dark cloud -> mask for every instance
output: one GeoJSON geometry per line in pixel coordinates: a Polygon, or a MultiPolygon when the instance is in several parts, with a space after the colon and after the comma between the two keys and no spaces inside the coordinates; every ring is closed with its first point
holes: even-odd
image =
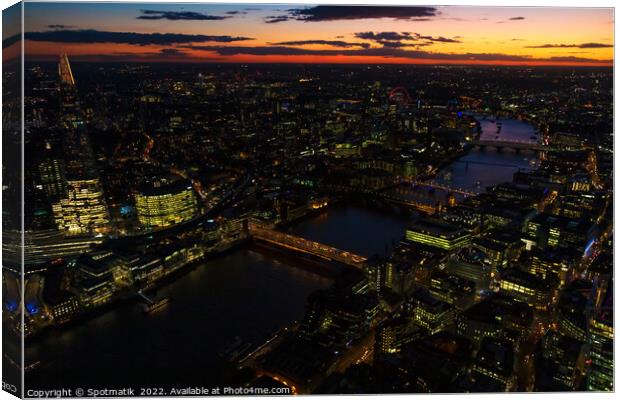
{"type": "Polygon", "coordinates": [[[312,7],[307,9],[301,9],[291,10],[293,15],[299,20],[308,21],[354,20],[357,19],[372,19],[381,18],[406,19],[432,17],[437,15],[437,10],[432,7],[417,7],[363,6],[325,6],[312,7]]]}
{"type": "Polygon", "coordinates": [[[558,62],[585,62],[590,61],[607,62],[611,64],[612,60],[598,60],[580,57],[570,56],[552,56],[554,57],[550,57],[546,60],[558,62]]]}
{"type": "Polygon", "coordinates": [[[288,16],[282,16],[264,21],[269,23],[280,22],[291,19],[309,22],[345,20],[388,18],[406,20],[426,20],[439,14],[435,7],[427,7],[413,6],[409,7],[397,6],[337,6],[321,5],[303,9],[290,9],[288,16]]]}
{"type": "Polygon", "coordinates": [[[525,39],[517,38],[512,38],[511,41],[522,41],[525,39]]]}
{"type": "Polygon", "coordinates": [[[408,32],[368,32],[361,32],[355,33],[355,37],[374,41],[384,41],[389,40],[389,41],[412,40],[417,39],[408,32]]]}
{"type": "Polygon", "coordinates": [[[142,14],[135,19],[150,20],[160,20],[164,19],[169,20],[221,20],[231,18],[230,16],[219,16],[209,15],[197,12],[185,11],[169,11],[147,10],[141,10],[142,14]]]}
{"type": "MultiPolygon", "coordinates": [[[[199,60],[203,62],[216,62],[220,59],[209,57],[205,57],[195,58],[190,54],[180,51],[177,53],[169,51],[174,49],[172,49],[162,49],[166,51],[143,52],[139,53],[131,52],[115,52],[108,54],[75,54],[71,55],[71,62],[82,62],[174,62],[195,61],[199,60]]],[[[34,55],[29,58],[30,60],[49,61],[57,61],[57,55],[34,55]]]]}
{"type": "Polygon", "coordinates": [[[432,42],[412,42],[414,43],[399,41],[377,41],[377,43],[387,48],[398,48],[413,47],[417,48],[432,45],[432,42]]]}
{"type": "Polygon", "coordinates": [[[304,40],[300,41],[288,41],[284,42],[272,43],[273,45],[296,46],[311,45],[315,44],[322,45],[328,45],[336,47],[345,48],[357,47],[368,48],[370,47],[370,44],[361,42],[348,42],[342,41],[320,40],[304,40]]]}
{"type": "Polygon", "coordinates": [[[420,35],[419,33],[403,32],[386,32],[361,32],[355,33],[355,37],[362,39],[371,40],[383,45],[386,46],[386,42],[394,42],[388,47],[402,47],[407,45],[400,42],[400,46],[395,42],[412,41],[425,41],[424,44],[437,42],[448,43],[462,43],[456,38],[448,38],[441,36],[436,37],[420,35]]]}
{"type": "Polygon", "coordinates": [[[16,43],[20,42],[21,40],[21,33],[15,35],[7,37],[8,38],[3,39],[2,44],[2,48],[4,49],[9,47],[16,43]]]}
{"type": "Polygon", "coordinates": [[[517,21],[524,20],[527,18],[520,16],[516,16],[518,17],[512,17],[505,20],[502,20],[496,22],[499,24],[501,24],[512,21],[517,21]]]}
{"type": "Polygon", "coordinates": [[[578,44],[578,48],[586,49],[587,48],[612,48],[615,46],[611,44],[597,43],[583,43],[579,45],[578,44]]]}
{"type": "Polygon", "coordinates": [[[462,42],[456,39],[446,38],[442,36],[436,37],[428,36],[424,36],[418,35],[418,38],[421,39],[427,40],[433,42],[452,43],[460,43],[462,42]]]}
{"type": "Polygon", "coordinates": [[[207,51],[211,51],[223,56],[227,56],[243,54],[250,55],[336,55],[356,50],[339,50],[327,49],[323,50],[307,49],[295,47],[279,46],[212,46],[188,45],[182,47],[187,49],[207,51]]]}
{"type": "Polygon", "coordinates": [[[440,53],[397,48],[379,47],[364,49],[310,49],[282,46],[202,46],[197,45],[193,46],[181,46],[185,48],[213,52],[221,56],[246,55],[266,56],[270,55],[289,56],[309,55],[314,56],[376,56],[390,58],[425,59],[469,62],[474,61],[507,62],[512,61],[523,62],[546,61],[597,62],[607,62],[611,60],[597,60],[588,58],[570,57],[537,58],[526,56],[496,53],[440,53]]]}
{"type": "Polygon", "coordinates": [[[278,16],[268,16],[264,18],[264,22],[267,23],[277,23],[287,21],[290,19],[292,19],[287,15],[282,15],[278,16]]]}
{"type": "Polygon", "coordinates": [[[416,33],[406,32],[399,32],[388,31],[384,32],[361,32],[355,33],[355,36],[362,39],[371,40],[384,47],[391,48],[400,48],[414,46],[426,46],[433,43],[429,41],[421,42],[419,41],[425,39],[416,33]]]}
{"type": "Polygon", "coordinates": [[[401,48],[407,46],[407,44],[403,42],[399,41],[377,41],[377,43],[378,43],[385,47],[392,48],[401,48]]]}
{"type": "Polygon", "coordinates": [[[248,13],[244,11],[243,11],[228,11],[224,14],[231,15],[244,15],[248,13]]]}
{"type": "Polygon", "coordinates": [[[539,45],[525,46],[525,48],[611,48],[615,47],[611,44],[597,43],[583,43],[581,44],[547,44],[539,45]]]}
{"type": "Polygon", "coordinates": [[[165,56],[186,56],[187,52],[174,48],[165,48],[160,50],[159,54],[165,56]]]}
{"type": "Polygon", "coordinates": [[[227,43],[253,39],[246,37],[236,37],[225,35],[220,36],[171,33],[150,33],[122,32],[116,32],[92,30],[52,30],[54,31],[32,32],[25,32],[25,39],[36,41],[70,43],[122,43],[138,45],[168,45],[181,43],[202,42],[216,42],[227,43]]]}

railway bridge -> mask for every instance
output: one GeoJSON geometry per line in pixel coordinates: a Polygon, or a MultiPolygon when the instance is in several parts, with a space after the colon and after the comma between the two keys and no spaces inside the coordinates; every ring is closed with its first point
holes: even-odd
{"type": "Polygon", "coordinates": [[[337,261],[358,269],[362,269],[367,259],[366,257],[347,251],[341,250],[331,246],[293,235],[271,229],[255,222],[249,221],[248,226],[249,234],[256,240],[269,243],[276,246],[316,256],[323,259],[337,261]]]}

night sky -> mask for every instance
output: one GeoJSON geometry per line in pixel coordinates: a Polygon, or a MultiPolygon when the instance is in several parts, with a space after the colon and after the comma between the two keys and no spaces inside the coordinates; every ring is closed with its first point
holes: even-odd
{"type": "Polygon", "coordinates": [[[25,31],[27,60],[56,60],[60,51],[66,51],[74,61],[159,61],[228,62],[381,63],[535,65],[611,65],[613,57],[613,9],[607,8],[447,7],[320,6],[304,5],[148,4],[26,3],[25,31]]]}

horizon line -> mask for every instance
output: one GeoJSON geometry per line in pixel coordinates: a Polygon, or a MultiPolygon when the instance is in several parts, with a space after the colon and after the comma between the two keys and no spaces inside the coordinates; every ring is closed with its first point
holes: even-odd
{"type": "MultiPolygon", "coordinates": [[[[248,61],[242,62],[234,60],[229,61],[217,60],[219,61],[201,60],[125,60],[83,60],[72,58],[71,63],[125,63],[148,64],[205,64],[216,65],[220,64],[225,65],[235,64],[240,65],[321,65],[344,66],[407,66],[430,67],[436,66],[447,67],[525,67],[533,68],[560,67],[597,68],[613,68],[616,61],[599,63],[593,62],[571,63],[545,63],[544,61],[532,63],[522,62],[505,63],[483,62],[439,62],[435,63],[427,62],[391,62],[379,63],[349,62],[319,62],[283,61],[276,62],[262,61],[248,61]]],[[[51,58],[37,58],[28,60],[26,56],[24,63],[54,63],[58,60],[51,58]]]]}

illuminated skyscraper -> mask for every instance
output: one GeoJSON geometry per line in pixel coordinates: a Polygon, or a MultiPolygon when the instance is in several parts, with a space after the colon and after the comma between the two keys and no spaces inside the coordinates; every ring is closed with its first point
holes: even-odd
{"type": "Polygon", "coordinates": [[[37,170],[38,176],[38,184],[40,184],[47,197],[50,201],[56,202],[61,198],[66,196],[66,181],[63,162],[57,157],[53,156],[50,154],[38,164],[37,170]]]}
{"type": "Polygon", "coordinates": [[[180,180],[175,182],[167,184],[159,182],[152,185],[146,185],[134,194],[139,223],[147,229],[167,227],[176,224],[190,220],[198,215],[198,204],[192,185],[187,181],[180,180]]]}
{"type": "Polygon", "coordinates": [[[608,289],[600,312],[592,319],[590,323],[588,339],[590,347],[589,358],[590,367],[587,379],[587,386],[588,390],[597,391],[614,391],[614,356],[613,352],[614,348],[613,342],[614,338],[613,313],[613,286],[608,289]]]}
{"type": "Polygon", "coordinates": [[[109,220],[108,210],[104,198],[92,149],[84,124],[83,113],[79,103],[79,99],[70,65],[66,53],[60,56],[59,73],[61,84],[62,110],[62,121],[65,129],[64,134],[64,149],[66,181],[66,194],[57,202],[52,205],[55,220],[59,229],[71,235],[78,234],[96,234],[105,232],[108,228],[109,220]]]}
{"type": "Polygon", "coordinates": [[[60,55],[60,61],[58,66],[60,79],[62,84],[73,86],[75,85],[75,83],[70,65],[67,54],[65,53],[60,55]]]}
{"type": "Polygon", "coordinates": [[[68,182],[67,191],[67,197],[62,199],[57,203],[53,204],[52,208],[54,213],[54,217],[58,228],[65,231],[69,234],[102,233],[106,230],[109,220],[107,207],[104,202],[102,189],[97,178],[92,179],[72,180],[68,182]]]}

